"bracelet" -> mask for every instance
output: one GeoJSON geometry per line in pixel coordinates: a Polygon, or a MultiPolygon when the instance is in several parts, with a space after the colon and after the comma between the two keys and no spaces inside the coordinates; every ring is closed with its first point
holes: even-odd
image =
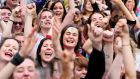
{"type": "Polygon", "coordinates": [[[16,53],[13,58],[10,62],[16,66],[20,64],[24,61],[24,58],[19,55],[19,53],[16,53]]]}

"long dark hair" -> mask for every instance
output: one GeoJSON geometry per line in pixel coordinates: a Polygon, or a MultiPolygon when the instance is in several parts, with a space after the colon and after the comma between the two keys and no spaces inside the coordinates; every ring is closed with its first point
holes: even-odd
{"type": "Polygon", "coordinates": [[[50,9],[51,10],[53,11],[55,4],[60,3],[62,4],[64,10],[62,18],[62,22],[63,21],[66,15],[66,13],[67,13],[64,5],[63,2],[62,2],[58,0],[58,1],[53,2],[50,9]]]}
{"type": "MultiPolygon", "coordinates": [[[[134,10],[135,13],[136,9],[136,8],[139,0],[134,0],[135,5],[133,10],[134,10]]],[[[121,0],[124,2],[125,5],[128,0],[121,0]]]]}
{"type": "Polygon", "coordinates": [[[37,53],[36,59],[38,64],[42,67],[43,67],[41,61],[42,61],[41,58],[40,54],[42,45],[43,45],[44,41],[49,40],[51,40],[51,38],[43,38],[40,42],[38,47],[37,50],[36,54],[37,53]]]}
{"type": "Polygon", "coordinates": [[[74,49],[74,51],[77,55],[79,52],[79,50],[81,46],[81,40],[82,40],[80,31],[77,26],[78,25],[72,24],[68,24],[67,26],[62,29],[60,39],[60,43],[63,51],[64,49],[63,38],[64,34],[69,27],[73,27],[77,29],[78,31],[78,40],[77,44],[74,49]]]}

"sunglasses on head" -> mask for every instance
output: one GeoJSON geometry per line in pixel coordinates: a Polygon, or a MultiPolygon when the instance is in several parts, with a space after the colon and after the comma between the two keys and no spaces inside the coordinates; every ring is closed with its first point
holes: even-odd
{"type": "Polygon", "coordinates": [[[13,24],[15,25],[19,24],[20,25],[24,24],[21,22],[15,22],[14,20],[13,24]]]}

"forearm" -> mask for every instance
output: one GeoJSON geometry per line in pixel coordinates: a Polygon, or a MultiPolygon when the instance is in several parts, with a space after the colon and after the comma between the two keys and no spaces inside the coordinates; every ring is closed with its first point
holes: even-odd
{"type": "Polygon", "coordinates": [[[68,63],[62,63],[62,74],[60,79],[72,79],[73,75],[73,69],[71,69],[71,65],[70,62],[68,63]]]}
{"type": "Polygon", "coordinates": [[[122,40],[123,45],[122,43],[123,47],[122,46],[123,57],[123,61],[125,68],[124,66],[125,70],[126,76],[128,76],[129,79],[136,79],[136,72],[135,68],[134,57],[133,57],[131,48],[130,43],[130,39],[129,41],[130,38],[129,37],[127,38],[126,37],[122,38],[123,42],[122,40]]]}
{"type": "Polygon", "coordinates": [[[27,37],[30,33],[32,30],[32,22],[33,18],[32,14],[27,14],[27,16],[25,22],[24,32],[24,36],[27,37]]]}
{"type": "Polygon", "coordinates": [[[105,43],[104,47],[103,51],[104,49],[105,57],[105,64],[106,66],[105,65],[106,69],[105,67],[106,72],[108,72],[112,64],[113,60],[113,43],[105,43]]]}
{"type": "Polygon", "coordinates": [[[92,43],[90,39],[86,40],[86,41],[82,47],[88,54],[91,54],[92,50],[92,43]]]}
{"type": "Polygon", "coordinates": [[[135,19],[130,12],[125,6],[123,2],[121,1],[122,2],[118,2],[117,4],[125,15],[128,20],[135,21],[135,19]]]}
{"type": "Polygon", "coordinates": [[[9,20],[7,24],[5,25],[7,26],[3,26],[3,29],[2,34],[3,32],[2,37],[11,37],[12,35],[11,30],[12,32],[12,28],[13,22],[12,20],[9,20]]]}
{"type": "Polygon", "coordinates": [[[64,20],[60,26],[61,26],[60,29],[61,30],[67,25],[71,23],[73,20],[75,12],[73,9],[70,9],[64,19],[64,20]]]}
{"type": "Polygon", "coordinates": [[[17,66],[13,65],[10,61],[0,72],[0,79],[9,79],[9,78],[12,74],[16,67],[17,66]]]}
{"type": "Polygon", "coordinates": [[[74,0],[67,0],[69,1],[69,5],[70,9],[71,9],[75,8],[74,3],[75,5],[74,0]]]}

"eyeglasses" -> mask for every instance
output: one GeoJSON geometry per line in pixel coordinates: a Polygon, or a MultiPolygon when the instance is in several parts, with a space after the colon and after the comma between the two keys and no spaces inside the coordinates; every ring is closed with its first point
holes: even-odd
{"type": "Polygon", "coordinates": [[[20,25],[24,24],[21,22],[15,22],[14,20],[13,24],[15,25],[19,24],[20,25]]]}

